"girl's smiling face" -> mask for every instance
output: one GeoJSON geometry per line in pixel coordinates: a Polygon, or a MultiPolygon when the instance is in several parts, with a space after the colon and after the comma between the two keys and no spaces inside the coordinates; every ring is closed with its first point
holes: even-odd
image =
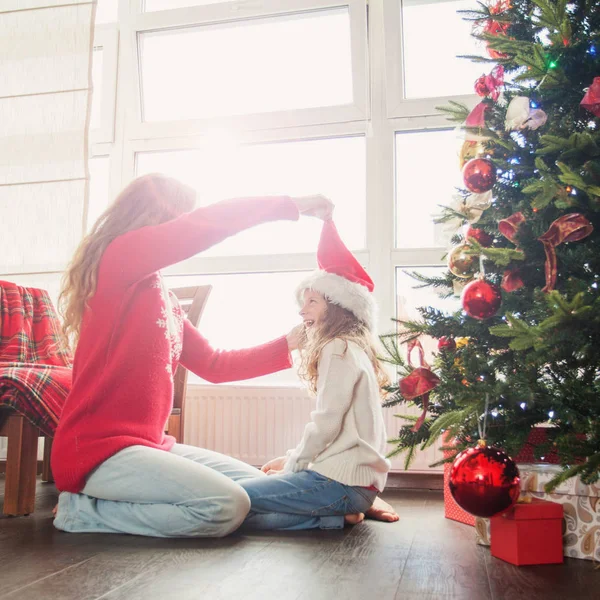
{"type": "Polygon", "coordinates": [[[327,310],[327,303],[323,295],[313,290],[308,289],[304,291],[304,302],[299,314],[302,318],[305,326],[308,330],[322,321],[327,310]]]}

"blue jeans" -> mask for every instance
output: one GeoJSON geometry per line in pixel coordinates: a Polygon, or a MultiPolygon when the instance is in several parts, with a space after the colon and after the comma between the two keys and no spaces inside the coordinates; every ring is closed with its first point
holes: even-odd
{"type": "Polygon", "coordinates": [[[209,450],[177,444],[168,452],[141,446],[128,447],[108,459],[92,472],[81,494],[60,492],[57,515],[53,524],[60,530],[72,532],[124,533],[160,537],[221,537],[237,529],[248,513],[250,506],[248,495],[236,482],[253,478],[268,479],[261,471],[242,462],[209,450]]]}
{"type": "Polygon", "coordinates": [[[302,471],[283,475],[275,475],[243,481],[240,484],[247,492],[251,502],[251,509],[243,524],[243,529],[282,530],[298,530],[318,528],[325,529],[341,529],[344,525],[344,514],[365,513],[374,502],[377,492],[363,487],[348,486],[333,480],[313,471],[302,471]]]}

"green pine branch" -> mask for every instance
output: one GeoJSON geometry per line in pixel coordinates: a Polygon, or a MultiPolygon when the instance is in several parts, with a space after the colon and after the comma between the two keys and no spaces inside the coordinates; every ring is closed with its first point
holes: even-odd
{"type": "Polygon", "coordinates": [[[465,105],[456,101],[450,100],[447,106],[439,106],[434,108],[447,115],[447,119],[451,121],[462,123],[466,120],[471,110],[465,105]]]}
{"type": "Polygon", "coordinates": [[[570,185],[586,192],[591,197],[600,197],[600,186],[592,184],[588,184],[581,175],[565,164],[561,162],[556,163],[562,174],[558,177],[565,185],[570,185]]]}
{"type": "Polygon", "coordinates": [[[525,258],[523,251],[517,249],[484,247],[482,246],[474,240],[469,241],[470,248],[465,249],[465,254],[472,255],[482,255],[495,264],[502,266],[506,266],[515,261],[523,261],[525,258]]]}

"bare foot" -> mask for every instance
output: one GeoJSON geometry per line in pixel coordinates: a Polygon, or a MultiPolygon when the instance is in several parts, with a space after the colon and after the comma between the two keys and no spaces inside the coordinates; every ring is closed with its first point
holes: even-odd
{"type": "Polygon", "coordinates": [[[53,517],[56,517],[57,512],[58,508],[58,504],[56,504],[52,511],[53,517]]]}
{"type": "Polygon", "coordinates": [[[399,520],[399,516],[390,504],[387,503],[378,496],[371,507],[366,513],[366,517],[376,520],[387,522],[395,522],[399,520]]]}
{"type": "Polygon", "coordinates": [[[355,525],[363,521],[365,517],[366,516],[362,513],[357,513],[353,514],[344,515],[345,523],[352,525],[355,525]]]}

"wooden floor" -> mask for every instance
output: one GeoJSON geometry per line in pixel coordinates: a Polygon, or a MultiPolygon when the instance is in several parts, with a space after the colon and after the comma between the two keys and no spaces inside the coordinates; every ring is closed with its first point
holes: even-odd
{"type": "MultiPolygon", "coordinates": [[[[400,512],[401,520],[394,525],[369,521],[341,532],[263,533],[216,540],[164,540],[121,535],[66,534],[53,529],[51,515],[56,496],[54,485],[38,484],[37,508],[34,516],[19,518],[0,517],[0,597],[24,600],[78,600],[82,599],[133,600],[244,599],[273,600],[399,600],[460,598],[480,600],[491,599],[600,599],[600,573],[590,561],[566,559],[565,565],[517,568],[491,557],[488,549],[474,545],[474,528],[444,519],[442,497],[439,491],[392,491],[384,496],[400,512]]],[[[0,478],[0,503],[3,498],[4,481],[0,478]]]]}

